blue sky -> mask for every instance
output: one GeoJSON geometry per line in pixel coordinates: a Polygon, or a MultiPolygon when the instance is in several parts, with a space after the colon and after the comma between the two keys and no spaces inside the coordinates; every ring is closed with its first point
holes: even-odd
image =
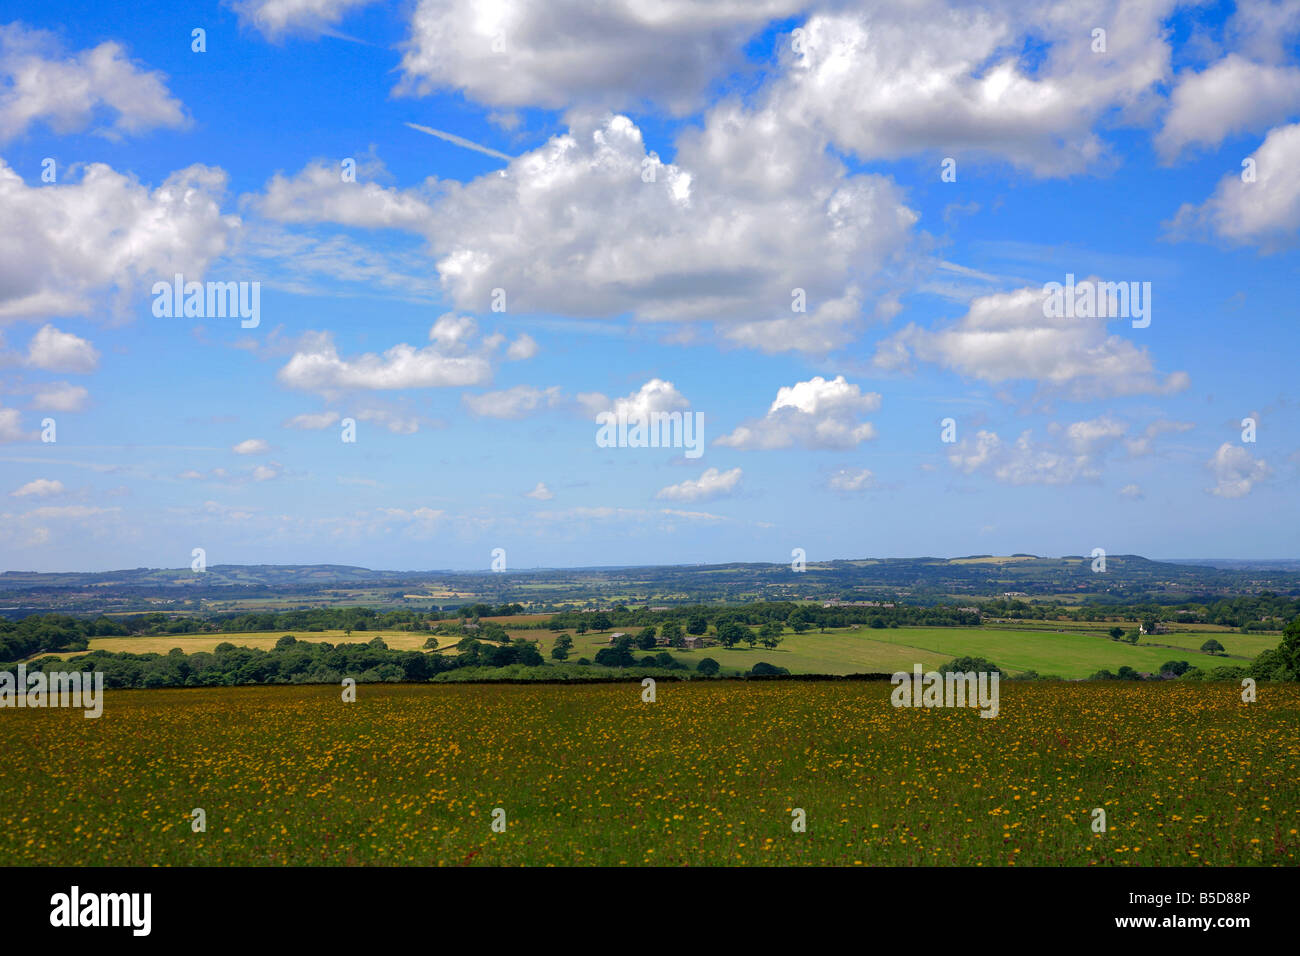
{"type": "Polygon", "coordinates": [[[882,9],[832,2],[582,4],[272,0],[111,8],[16,0],[0,31],[0,568],[45,570],[187,565],[196,546],[214,563],[345,563],[392,569],[485,568],[500,547],[510,568],[745,561],[921,555],[1135,553],[1156,557],[1296,557],[1300,422],[1294,390],[1300,215],[1300,3],[917,3],[882,9]],[[615,410],[702,414],[705,450],[598,446],[596,415],[615,410]],[[258,325],[223,316],[156,316],[153,286],[181,271],[187,281],[258,284],[258,325]],[[1047,316],[1043,288],[1066,277],[1150,288],[1150,324],[1123,315],[1047,316]]]}

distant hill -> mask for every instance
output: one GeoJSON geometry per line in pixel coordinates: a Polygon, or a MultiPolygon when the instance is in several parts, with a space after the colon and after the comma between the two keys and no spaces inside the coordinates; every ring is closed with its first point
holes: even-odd
{"type": "Polygon", "coordinates": [[[975,555],[957,558],[867,558],[809,563],[802,573],[785,564],[733,563],[710,565],[541,569],[504,572],[388,571],[341,565],[211,565],[201,574],[186,568],[54,573],[12,571],[0,573],[0,613],[11,616],[52,609],[78,613],[132,613],[142,611],[237,611],[344,604],[443,608],[478,602],[536,605],[636,603],[673,604],[772,600],[889,599],[926,604],[1005,597],[1039,601],[1112,603],[1146,601],[1164,604],[1212,600],[1264,591],[1300,597],[1300,561],[1252,562],[1199,559],[1180,562],[1156,561],[1136,555],[1107,555],[1105,573],[1093,572],[1091,558],[1076,555],[1053,558],[1018,554],[1009,556],[975,555]]]}

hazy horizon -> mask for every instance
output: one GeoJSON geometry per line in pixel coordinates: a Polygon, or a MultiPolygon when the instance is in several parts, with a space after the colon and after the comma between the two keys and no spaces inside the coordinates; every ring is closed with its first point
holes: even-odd
{"type": "Polygon", "coordinates": [[[1300,238],[1300,20],[1256,6],[1160,4],[1122,10],[1015,5],[714,4],[690,15],[645,18],[621,3],[594,20],[582,4],[498,4],[496,27],[465,3],[236,3],[84,7],[64,0],[12,0],[0,33],[0,244],[0,567],[185,567],[198,547],[211,562],[478,568],[503,548],[510,567],[651,566],[867,554],[1066,553],[1300,554],[1300,407],[1293,395],[1300,238]],[[585,68],[575,69],[570,38],[581,37],[585,68]]]}
{"type": "MultiPolygon", "coordinates": [[[[487,562],[482,567],[438,567],[416,568],[376,567],[335,561],[301,562],[222,562],[208,563],[208,569],[220,567],[331,567],[348,568],[401,575],[486,573],[492,570],[487,562]]],[[[673,563],[661,564],[625,563],[551,566],[508,566],[504,573],[521,573],[533,571],[597,570],[669,567],[703,567],[738,564],[774,566],[790,565],[789,561],[768,561],[738,559],[709,562],[673,563]]],[[[1212,564],[1218,562],[1281,568],[1292,565],[1300,565],[1300,558],[1153,557],[1139,554],[1128,555],[1108,554],[1109,558],[1136,557],[1158,563],[1177,564],[1212,564]]],[[[922,554],[906,555],[866,555],[817,558],[809,555],[806,563],[813,565],[835,562],[851,562],[877,560],[954,560],[985,557],[1006,558],[1030,554],[1026,551],[1006,554],[971,553],[947,555],[922,554]]],[[[56,574],[100,574],[135,570],[168,571],[190,570],[189,566],[157,566],[140,565],[132,567],[74,568],[40,569],[36,568],[0,568],[0,574],[17,573],[56,574]]],[[[1090,560],[1086,554],[1031,554],[1033,558],[1053,559],[1076,558],[1090,560]]]]}

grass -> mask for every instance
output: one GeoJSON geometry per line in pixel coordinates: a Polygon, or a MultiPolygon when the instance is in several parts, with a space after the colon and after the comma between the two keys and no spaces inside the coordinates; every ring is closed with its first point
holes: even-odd
{"type": "MultiPolygon", "coordinates": [[[[917,663],[929,668],[961,656],[984,656],[1012,674],[1032,670],[1067,678],[1085,678],[1104,668],[1116,673],[1125,664],[1140,672],[1156,672],[1165,661],[1185,659],[1197,666],[1209,667],[1245,662],[1202,654],[1197,650],[1205,638],[1186,638],[1190,648],[1153,647],[1113,641],[1101,635],[990,628],[907,627],[876,629],[862,627],[796,634],[787,631],[776,650],[745,645],[730,649],[715,645],[692,651],[671,650],[674,658],[693,668],[702,657],[711,657],[733,672],[747,671],[758,660],[786,668],[793,673],[844,674],[909,670],[917,663]]],[[[597,650],[608,645],[608,633],[575,635],[570,659],[593,658],[597,650]]],[[[547,659],[554,636],[550,632],[538,631],[517,634],[539,639],[547,659]]],[[[1265,647],[1277,646],[1278,638],[1273,638],[1265,647]]],[[[1158,635],[1161,641],[1176,635],[1158,635]]]]}
{"type": "Polygon", "coordinates": [[[888,683],[744,682],[659,683],[657,703],[641,703],[641,685],[362,685],[352,705],[332,685],[107,692],[103,717],[88,721],[76,710],[12,710],[0,716],[0,751],[24,758],[0,763],[0,865],[190,865],[501,864],[708,865],[712,864],[951,865],[1294,865],[1300,845],[1300,685],[1261,685],[1258,703],[1243,704],[1235,683],[1002,684],[1000,717],[982,720],[974,710],[891,708],[888,683]],[[206,810],[207,832],[191,832],[192,809],[206,810]],[[807,832],[791,832],[794,809],[806,811],[807,832]],[[1095,807],[1106,811],[1106,833],[1090,829],[1095,807]],[[506,812],[506,832],[490,830],[495,808],[506,812]]]}
{"type": "Polygon", "coordinates": [[[1097,636],[1067,633],[1036,633],[982,629],[934,628],[900,628],[874,631],[883,640],[923,649],[949,659],[961,656],[981,656],[1014,673],[1028,670],[1070,678],[1086,677],[1102,669],[1116,671],[1125,664],[1140,672],[1157,672],[1162,664],[1172,659],[1186,659],[1198,666],[1217,666],[1231,662],[1192,651],[1182,651],[1124,643],[1097,636]]]}
{"type": "MultiPolygon", "coordinates": [[[[1169,645],[1169,646],[1199,652],[1200,647],[1211,638],[1223,645],[1228,655],[1253,659],[1265,650],[1277,647],[1281,641],[1281,634],[1258,634],[1233,632],[1221,633],[1190,633],[1160,634],[1141,637],[1139,647],[1149,643],[1169,645]]],[[[1224,663],[1236,663],[1231,660],[1224,663]]]]}

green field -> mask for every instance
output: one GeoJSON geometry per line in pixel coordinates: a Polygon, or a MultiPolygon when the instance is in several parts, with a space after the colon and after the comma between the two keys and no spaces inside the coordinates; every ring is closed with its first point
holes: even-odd
{"type": "Polygon", "coordinates": [[[1230,632],[1221,633],[1210,633],[1201,631],[1192,633],[1159,634],[1150,636],[1143,636],[1138,645],[1161,644],[1184,649],[1198,651],[1205,641],[1212,638],[1223,645],[1228,655],[1242,656],[1252,659],[1265,650],[1277,647],[1282,639],[1280,634],[1261,634],[1230,632]]]}
{"type": "Polygon", "coordinates": [[[892,708],[888,682],[659,682],[656,703],[642,703],[640,685],[361,685],[356,703],[344,704],[334,685],[107,691],[102,718],[91,720],[70,709],[0,711],[0,751],[23,759],[0,761],[0,865],[567,865],[1294,865],[1300,846],[1300,685],[1261,684],[1258,703],[1243,704],[1236,683],[1004,683],[999,717],[984,720],[973,710],[892,708]],[[206,813],[206,832],[193,832],[191,811],[206,813]],[[1099,807],[1107,814],[1104,834],[1090,826],[1099,807]],[[791,829],[796,809],[806,814],[806,832],[791,829]],[[497,808],[505,812],[505,832],[490,828],[497,808]]]}
{"type": "MultiPolygon", "coordinates": [[[[917,662],[928,668],[961,656],[982,656],[1013,674],[1030,670],[1067,678],[1085,678],[1105,668],[1113,672],[1126,665],[1140,672],[1157,672],[1162,664],[1171,660],[1187,660],[1195,666],[1208,667],[1247,662],[1199,653],[1204,636],[1184,635],[1186,648],[1153,647],[1113,641],[1102,634],[1095,635],[1029,630],[986,628],[919,628],[909,627],[874,629],[863,627],[797,634],[787,631],[776,650],[745,645],[729,649],[716,645],[693,651],[671,651],[675,658],[693,667],[702,657],[712,657],[725,667],[744,672],[760,661],[787,668],[792,673],[850,674],[855,673],[887,673],[911,669],[917,662]]],[[[608,632],[574,636],[575,645],[569,659],[592,658],[597,650],[608,645],[608,632]]],[[[1252,644],[1262,642],[1260,649],[1277,646],[1280,638],[1230,634],[1216,636],[1231,652],[1235,645],[1230,639],[1244,637],[1252,644]]],[[[535,631],[516,634],[539,640],[546,655],[555,637],[550,632],[535,631]]],[[[1171,643],[1181,635],[1158,635],[1160,642],[1171,643]]]]}

